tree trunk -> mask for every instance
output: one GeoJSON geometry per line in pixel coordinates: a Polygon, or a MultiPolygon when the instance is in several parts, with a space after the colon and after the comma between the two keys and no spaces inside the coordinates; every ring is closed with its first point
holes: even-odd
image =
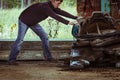
{"type": "Polygon", "coordinates": [[[24,0],[21,0],[21,8],[25,7],[24,6],[24,0]]]}
{"type": "Polygon", "coordinates": [[[0,9],[2,9],[3,4],[2,0],[0,0],[0,9]]]}
{"type": "Polygon", "coordinates": [[[30,6],[31,4],[31,0],[28,0],[27,3],[28,5],[26,6],[30,6]]]}

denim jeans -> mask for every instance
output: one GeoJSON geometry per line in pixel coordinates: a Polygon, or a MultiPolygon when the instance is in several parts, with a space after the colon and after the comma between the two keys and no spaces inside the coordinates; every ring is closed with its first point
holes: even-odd
{"type": "Polygon", "coordinates": [[[46,60],[49,59],[53,58],[52,57],[52,56],[49,49],[49,42],[47,34],[45,32],[42,27],[38,24],[34,25],[35,26],[30,26],[30,27],[25,24],[21,21],[19,19],[18,24],[18,35],[16,40],[12,46],[12,47],[9,57],[9,61],[14,60],[16,60],[17,56],[18,55],[21,48],[21,45],[23,42],[24,37],[29,27],[30,28],[40,37],[40,38],[42,42],[43,53],[46,60]]]}

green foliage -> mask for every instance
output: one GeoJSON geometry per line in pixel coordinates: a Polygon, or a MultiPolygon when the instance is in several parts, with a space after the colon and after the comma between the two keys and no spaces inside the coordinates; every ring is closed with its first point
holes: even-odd
{"type": "Polygon", "coordinates": [[[38,0],[42,2],[48,1],[49,0],[38,0]]]}
{"type": "Polygon", "coordinates": [[[0,33],[2,33],[2,28],[3,28],[1,24],[0,26],[0,33]]]}
{"type": "MultiPolygon", "coordinates": [[[[20,8],[21,4],[21,0],[3,0],[3,7],[4,9],[8,9],[15,8],[15,7],[20,8]]],[[[76,0],[63,0],[64,2],[63,3],[70,6],[75,6],[76,2],[76,0]]],[[[33,2],[31,3],[38,2],[44,2],[49,0],[30,0],[33,2]]]]}
{"type": "MultiPolygon", "coordinates": [[[[2,31],[2,33],[0,33],[0,39],[16,39],[18,31],[18,18],[20,14],[24,9],[17,8],[13,8],[11,9],[4,9],[0,11],[0,17],[1,15],[0,19],[1,19],[0,23],[0,27],[2,31]]],[[[72,35],[71,34],[71,28],[73,27],[66,25],[65,25],[53,19],[49,18],[48,18],[42,22],[40,22],[40,24],[48,35],[50,39],[61,40],[69,39],[69,40],[73,39],[72,35]],[[50,20],[52,21],[49,21],[50,20]]],[[[76,10],[76,6],[72,6],[74,5],[70,6],[70,5],[65,3],[64,1],[61,5],[61,9],[63,9],[68,12],[69,12],[74,15],[76,15],[77,14],[76,10]]],[[[29,29],[26,34],[25,39],[26,40],[40,40],[38,36],[30,29],[29,29]]],[[[71,19],[66,18],[66,19],[71,21],[71,19]]]]}
{"type": "Polygon", "coordinates": [[[64,3],[66,3],[66,5],[73,6],[75,6],[76,2],[76,0],[64,0],[64,3]]]}
{"type": "Polygon", "coordinates": [[[9,8],[20,7],[20,1],[22,0],[3,0],[3,8],[6,9],[7,8],[8,9],[9,8]]]}
{"type": "MultiPolygon", "coordinates": [[[[8,9],[15,8],[15,7],[20,8],[21,4],[21,0],[3,0],[3,7],[4,9],[8,9]]],[[[31,3],[38,2],[41,1],[39,2],[49,1],[47,0],[30,0],[33,2],[31,3]]]]}

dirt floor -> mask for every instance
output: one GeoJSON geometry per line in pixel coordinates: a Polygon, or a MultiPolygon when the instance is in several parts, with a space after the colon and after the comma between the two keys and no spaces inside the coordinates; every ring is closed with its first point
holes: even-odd
{"type": "Polygon", "coordinates": [[[19,65],[15,66],[11,65],[7,65],[7,63],[5,62],[0,62],[0,80],[120,80],[120,69],[112,68],[89,68],[82,70],[70,70],[67,68],[61,67],[62,63],[63,64],[62,62],[56,63],[41,61],[19,61],[19,65]]]}

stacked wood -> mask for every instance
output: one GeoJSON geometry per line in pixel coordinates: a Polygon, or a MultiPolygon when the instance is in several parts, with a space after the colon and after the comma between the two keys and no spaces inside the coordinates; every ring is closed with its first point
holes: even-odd
{"type": "Polygon", "coordinates": [[[84,25],[82,25],[81,31],[77,37],[76,35],[76,39],[77,39],[75,43],[74,43],[72,48],[74,49],[78,49],[82,59],[85,59],[90,61],[94,61],[98,63],[100,62],[101,63],[107,62],[110,63],[116,63],[120,61],[120,35],[120,31],[115,28],[114,23],[111,17],[107,15],[107,16],[102,13],[97,13],[99,12],[95,13],[87,20],[86,21],[84,25]]]}

